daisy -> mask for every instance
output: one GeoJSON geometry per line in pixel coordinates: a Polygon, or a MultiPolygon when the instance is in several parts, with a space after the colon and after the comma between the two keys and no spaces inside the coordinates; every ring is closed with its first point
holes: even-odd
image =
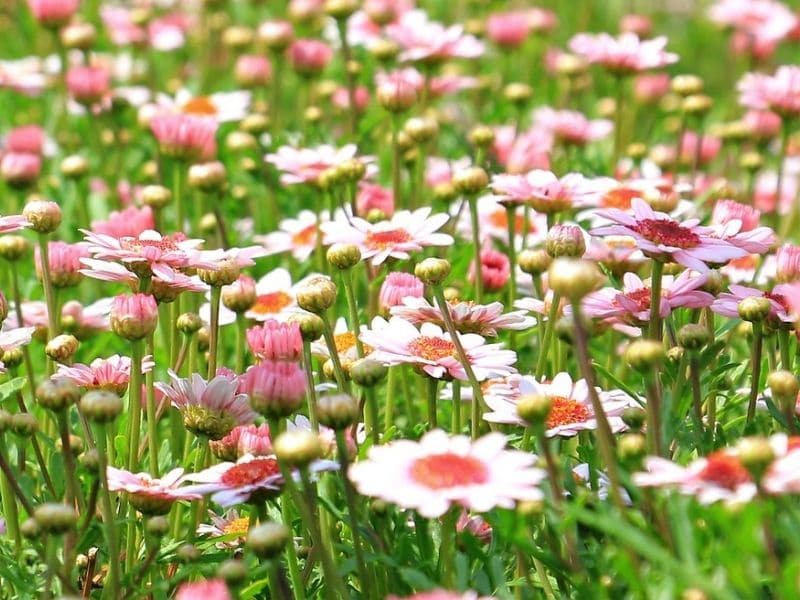
{"type": "MultiPolygon", "coordinates": [[[[455,345],[448,334],[432,323],[424,323],[419,330],[411,323],[398,317],[393,317],[386,323],[380,316],[373,320],[372,328],[361,333],[360,339],[375,349],[370,358],[390,365],[405,364],[413,364],[431,377],[439,379],[454,378],[467,381],[466,372],[458,357],[455,345]]],[[[503,376],[516,372],[513,366],[517,357],[514,351],[502,349],[502,344],[486,344],[483,336],[469,333],[457,335],[477,380],[482,381],[488,378],[503,376]]]]}
{"type": "MultiPolygon", "coordinates": [[[[347,365],[359,359],[357,350],[356,337],[343,317],[338,317],[334,327],[334,344],[341,363],[347,365]]],[[[311,343],[311,353],[325,362],[332,356],[323,336],[311,343]]],[[[372,326],[376,330],[383,328],[387,325],[386,320],[374,320],[372,326]]],[[[374,349],[367,344],[362,344],[365,354],[369,355],[374,349]]],[[[360,327],[361,334],[368,330],[367,326],[363,324],[360,327]]]]}
{"type": "Polygon", "coordinates": [[[534,111],[533,120],[535,125],[548,131],[558,140],[565,144],[582,146],[590,142],[599,140],[608,136],[613,128],[612,122],[606,119],[590,120],[583,114],[577,111],[561,110],[556,110],[549,107],[543,107],[534,111]]]}
{"type": "Polygon", "coordinates": [[[727,241],[733,245],[741,248],[752,254],[766,254],[775,243],[777,239],[772,228],[759,226],[761,213],[758,209],[735,201],[722,199],[715,203],[711,219],[712,226],[717,226],[719,237],[727,241]]]}
{"type": "Polygon", "coordinates": [[[538,486],[545,476],[545,472],[532,466],[538,458],[530,453],[505,450],[506,438],[500,433],[491,433],[473,442],[466,436],[450,436],[439,429],[426,433],[419,441],[399,440],[386,445],[370,447],[368,458],[351,465],[348,476],[362,495],[380,498],[403,508],[414,509],[427,518],[440,517],[454,505],[476,512],[485,512],[497,507],[512,509],[517,501],[538,501],[544,497],[538,486]]]}
{"type": "Polygon", "coordinates": [[[216,542],[215,546],[220,549],[230,549],[239,547],[245,542],[249,528],[249,518],[240,516],[240,513],[236,509],[232,509],[223,516],[216,515],[213,511],[209,511],[209,517],[212,523],[203,523],[198,526],[197,531],[198,535],[206,535],[212,538],[225,538],[216,542]]]}
{"type": "MultiPolygon", "coordinates": [[[[61,320],[63,328],[73,334],[80,340],[86,339],[92,335],[109,329],[109,318],[112,300],[111,298],[103,298],[86,307],[79,302],[72,300],[65,303],[61,312],[61,320]]],[[[22,302],[22,325],[47,329],[48,323],[48,317],[46,303],[39,301],[22,302]]],[[[18,322],[16,311],[11,311],[3,327],[18,327],[18,322]]]]}
{"type": "MultiPolygon", "coordinates": [[[[531,376],[523,376],[516,382],[516,395],[511,397],[493,394],[485,398],[486,403],[493,412],[483,414],[484,419],[490,422],[510,424],[525,425],[524,421],[517,415],[517,403],[520,397],[531,395],[545,396],[551,400],[551,407],[546,422],[546,436],[551,437],[557,436],[570,437],[583,431],[597,429],[597,424],[589,393],[588,385],[584,379],[574,382],[567,372],[558,373],[550,382],[540,382],[531,376]]],[[[606,391],[596,388],[613,433],[623,432],[626,428],[621,416],[625,409],[635,405],[635,401],[620,390],[606,391]]]]}
{"type": "MultiPolygon", "coordinates": [[[[481,305],[463,301],[448,302],[448,308],[455,327],[461,333],[476,333],[480,335],[493,337],[497,335],[497,330],[522,330],[530,328],[537,322],[534,318],[524,316],[525,310],[512,311],[504,314],[504,305],[500,302],[494,302],[487,305],[481,305]]],[[[391,315],[405,320],[415,325],[420,325],[429,322],[444,328],[443,316],[437,301],[431,304],[425,297],[404,297],[400,304],[390,308],[391,315]]]]}
{"type": "Polygon", "coordinates": [[[194,600],[201,597],[205,600],[232,600],[231,594],[225,581],[221,579],[211,579],[202,581],[182,583],[178,588],[175,596],[175,600],[194,600]]]}
{"type": "Polygon", "coordinates": [[[796,318],[791,306],[791,302],[796,293],[795,288],[788,284],[777,284],[770,293],[756,288],[739,285],[729,285],[729,292],[721,293],[711,306],[712,311],[730,318],[739,318],[738,306],[741,301],[749,297],[763,297],[768,299],[770,303],[769,319],[786,324],[793,324],[796,318]]]}
{"type": "Polygon", "coordinates": [[[426,84],[428,87],[427,92],[433,97],[437,97],[476,87],[478,81],[474,78],[450,74],[444,74],[427,78],[418,70],[412,67],[405,67],[389,72],[378,72],[375,77],[376,89],[385,84],[396,85],[400,84],[412,88],[420,97],[425,91],[426,84]]]}
{"type": "MultiPolygon", "coordinates": [[[[88,365],[78,363],[68,366],[60,363],[57,367],[56,376],[70,379],[78,386],[88,390],[95,389],[109,390],[122,395],[127,387],[130,379],[131,369],[131,360],[128,356],[113,355],[107,358],[97,358],[88,365]]],[[[155,365],[151,356],[145,356],[142,365],[142,374],[150,372],[155,365]]]]}
{"type": "Polygon", "coordinates": [[[193,500],[200,499],[201,495],[181,486],[184,481],[183,469],[179,468],[174,469],[159,479],[153,477],[146,473],[139,473],[135,474],[125,470],[107,466],[107,474],[109,491],[123,491],[127,493],[129,501],[142,513],[150,515],[160,515],[168,513],[173,502],[180,500],[193,500]]]}
{"type": "MultiPolygon", "coordinates": [[[[650,321],[651,280],[644,281],[634,273],[626,273],[623,277],[623,290],[609,287],[590,294],[583,299],[583,310],[587,316],[602,319],[620,319],[640,327],[650,321]]],[[[709,306],[715,301],[713,295],[700,290],[707,280],[707,275],[701,275],[685,270],[677,277],[663,275],[661,300],[659,306],[660,315],[663,320],[674,310],[681,307],[698,308],[709,306]]]]}
{"type": "Polygon", "coordinates": [[[500,174],[492,177],[491,188],[496,195],[496,199],[502,203],[522,204],[527,203],[539,212],[548,213],[567,210],[576,204],[586,203],[602,192],[603,180],[593,181],[577,173],[569,173],[560,178],[550,171],[535,169],[523,175],[500,174]]]}
{"type": "Polygon", "coordinates": [[[711,20],[721,25],[732,28],[749,36],[761,42],[776,42],[785,38],[798,23],[798,18],[784,3],[773,0],[717,0],[709,9],[708,13],[711,20]]]}
{"type": "Polygon", "coordinates": [[[621,277],[625,272],[636,271],[647,261],[644,255],[638,248],[634,238],[627,236],[607,236],[603,238],[591,238],[583,258],[597,262],[616,276],[621,277]]]}
{"type": "Polygon", "coordinates": [[[294,258],[300,262],[306,261],[316,249],[317,238],[320,225],[329,221],[330,217],[328,211],[322,211],[319,215],[309,210],[302,210],[296,218],[283,219],[280,223],[277,231],[264,235],[253,236],[254,241],[263,245],[267,251],[267,255],[276,254],[291,251],[294,258]]]}
{"type": "Polygon", "coordinates": [[[731,449],[723,449],[696,460],[684,468],[669,460],[657,457],[649,457],[645,459],[645,471],[633,474],[634,483],[642,487],[676,487],[682,494],[694,496],[701,504],[711,504],[719,501],[732,502],[747,502],[756,496],[757,488],[748,471],[742,464],[735,451],[731,449]]]}
{"type": "Polygon", "coordinates": [[[358,217],[351,217],[349,222],[343,218],[336,221],[322,224],[321,229],[325,235],[323,242],[326,246],[338,243],[356,244],[361,251],[362,260],[371,259],[371,263],[376,266],[382,264],[389,257],[404,260],[410,258],[410,252],[419,251],[428,246],[449,246],[454,242],[451,235],[436,232],[449,221],[449,215],[442,213],[431,215],[431,207],[424,207],[412,212],[405,210],[396,212],[391,218],[374,224],[358,217]]]}
{"type": "Polygon", "coordinates": [[[146,230],[136,237],[126,237],[118,238],[81,229],[89,245],[89,250],[96,258],[121,262],[138,274],[149,276],[154,275],[166,281],[173,280],[179,270],[191,267],[196,268],[215,269],[218,261],[223,255],[223,251],[201,251],[197,249],[204,240],[185,238],[181,233],[165,237],[153,230],[146,230]]]}
{"type": "Polygon", "coordinates": [[[550,165],[550,153],[553,147],[554,139],[551,133],[538,127],[519,133],[514,126],[494,127],[495,139],[492,145],[492,153],[498,162],[508,173],[515,174],[524,173],[532,169],[548,169],[550,165]]]}
{"type": "MultiPolygon", "coordinates": [[[[485,243],[490,240],[496,240],[508,245],[508,222],[509,216],[507,208],[496,196],[486,195],[479,198],[477,202],[478,217],[481,225],[480,230],[481,243],[485,243]]],[[[518,250],[537,246],[543,242],[547,233],[546,215],[541,213],[531,213],[527,222],[525,221],[524,210],[522,206],[514,208],[512,218],[514,222],[515,233],[514,240],[518,250]]],[[[465,239],[471,240],[472,225],[468,211],[460,209],[463,204],[459,201],[454,203],[452,213],[459,216],[457,231],[465,239]]]]}
{"type": "Polygon", "coordinates": [[[0,217],[0,234],[10,233],[22,230],[31,226],[27,218],[21,215],[9,215],[7,216],[0,217]]]}
{"type": "Polygon", "coordinates": [[[388,37],[398,44],[402,49],[399,59],[403,61],[419,61],[431,63],[453,58],[476,58],[483,54],[485,45],[472,35],[465,34],[462,25],[455,25],[447,27],[437,22],[430,21],[427,14],[421,10],[414,10],[403,13],[396,22],[387,26],[386,31],[388,37]]]}
{"type": "Polygon", "coordinates": [[[720,273],[725,276],[728,282],[732,284],[751,283],[762,286],[775,279],[777,262],[776,257],[772,255],[763,256],[754,254],[749,254],[742,258],[732,260],[724,266],[720,268],[720,273]]]}
{"type": "MultiPolygon", "coordinates": [[[[265,160],[281,172],[280,182],[285,186],[294,185],[303,183],[315,184],[319,176],[325,171],[338,166],[345,162],[356,158],[358,150],[355,144],[349,144],[339,148],[326,144],[312,148],[296,148],[289,146],[281,146],[276,153],[267,154],[265,160]]],[[[377,169],[374,164],[374,157],[369,156],[357,157],[367,168],[365,177],[369,178],[375,174],[377,169]]]]}
{"type": "Polygon", "coordinates": [[[661,36],[647,40],[641,40],[635,33],[624,33],[615,38],[606,33],[593,34],[581,33],[573,37],[569,43],[570,50],[583,58],[591,64],[600,64],[608,70],[620,74],[629,74],[662,67],[678,61],[678,55],[665,51],[668,40],[665,36],[661,36]]]}
{"type": "Polygon", "coordinates": [[[590,233],[594,235],[618,235],[629,236],[635,239],[638,247],[649,257],[663,262],[673,261],[700,272],[705,272],[709,270],[707,263],[722,263],[747,255],[746,251],[716,237],[715,229],[699,226],[697,218],[680,222],[664,213],[654,211],[645,201],[635,197],[632,201],[633,216],[616,208],[597,211],[601,215],[616,224],[593,229],[590,233]]]}
{"type": "Polygon", "coordinates": [[[219,439],[231,431],[235,425],[251,424],[258,416],[250,407],[247,396],[236,392],[239,384],[238,378],[219,375],[208,381],[195,372],[187,379],[182,379],[170,370],[171,384],[158,382],[156,386],[183,416],[185,426],[197,435],[202,435],[211,439],[219,439]]]}
{"type": "Polygon", "coordinates": [[[740,93],[739,100],[742,105],[751,109],[772,111],[784,117],[795,117],[800,115],[800,67],[792,65],[785,65],[777,68],[773,76],[760,73],[746,73],[736,87],[740,93]]]}
{"type": "Polygon", "coordinates": [[[205,96],[195,96],[186,89],[181,89],[172,97],[165,94],[158,94],[156,98],[156,106],[159,110],[175,113],[180,113],[212,118],[220,123],[240,121],[249,114],[252,93],[248,91],[242,90],[215,93],[205,96]]]}
{"type": "Polygon", "coordinates": [[[134,206],[130,206],[120,211],[112,211],[106,220],[102,221],[93,221],[91,224],[91,230],[96,233],[110,236],[116,238],[130,237],[136,238],[146,230],[153,230],[155,226],[154,216],[151,207],[147,206],[140,208],[134,206]]]}

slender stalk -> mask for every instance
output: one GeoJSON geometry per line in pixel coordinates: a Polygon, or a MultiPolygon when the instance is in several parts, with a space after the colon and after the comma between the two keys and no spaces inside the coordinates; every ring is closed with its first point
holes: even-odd
{"type": "Polygon", "coordinates": [[[335,342],[333,331],[328,316],[324,312],[319,314],[323,322],[323,336],[329,351],[330,357],[334,367],[334,371],[337,382],[341,390],[350,393],[350,386],[345,376],[335,342]]]}
{"type": "MultiPolygon", "coordinates": [[[[475,297],[477,303],[481,305],[483,298],[483,293],[484,287],[481,260],[480,227],[477,206],[477,195],[470,195],[468,199],[471,223],[472,235],[472,242],[474,255],[475,297]]],[[[512,271],[514,267],[512,264],[512,271]]]]}
{"type": "MultiPolygon", "coordinates": [[[[157,477],[159,472],[158,467],[158,451],[159,447],[158,432],[158,420],[156,412],[154,381],[154,374],[152,369],[145,374],[146,404],[148,445],[150,472],[152,476],[157,477]]],[[[146,341],[148,352],[151,356],[154,356],[154,336],[151,332],[146,341]]],[[[139,356],[140,361],[138,367],[141,371],[142,366],[141,361],[142,359],[141,352],[139,356]]],[[[138,366],[132,363],[132,369],[138,366]]],[[[141,349],[141,342],[136,342],[139,346],[141,349]]]]}
{"type": "Polygon", "coordinates": [[[358,112],[356,100],[356,83],[354,75],[349,67],[352,59],[352,54],[347,35],[347,18],[337,18],[336,23],[340,41],[345,74],[349,105],[349,121],[350,135],[356,136],[358,129],[358,112]]]}
{"type": "Polygon", "coordinates": [[[209,381],[215,377],[217,368],[219,336],[219,315],[221,296],[221,286],[211,286],[210,319],[209,341],[208,378],[209,381]]]}
{"type": "MultiPolygon", "coordinates": [[[[512,310],[516,297],[516,291],[517,287],[516,276],[516,244],[515,240],[516,228],[516,218],[517,210],[515,205],[510,204],[506,207],[507,215],[508,245],[509,260],[511,268],[510,273],[508,293],[508,309],[512,310]]],[[[525,227],[528,225],[525,223],[523,227],[523,239],[524,241],[525,227]]]]}
{"type": "Polygon", "coordinates": [[[753,330],[752,365],[751,369],[752,373],[751,386],[747,410],[746,423],[750,424],[754,419],[759,388],[761,372],[762,354],[763,346],[762,339],[763,337],[762,324],[756,321],[752,323],[753,330]]]}
{"type": "Polygon", "coordinates": [[[307,399],[309,418],[313,430],[317,432],[319,428],[318,424],[316,394],[311,351],[309,342],[303,341],[303,366],[307,379],[307,399]]]}
{"type": "Polygon", "coordinates": [[[790,344],[789,331],[785,329],[778,329],[778,337],[780,349],[781,361],[781,368],[785,370],[792,371],[792,357],[790,351],[790,344]]]}
{"type": "Polygon", "coordinates": [[[358,357],[363,359],[364,355],[363,344],[359,338],[360,332],[360,322],[358,312],[358,307],[352,277],[352,269],[345,269],[341,274],[343,285],[345,292],[349,313],[350,327],[355,339],[355,343],[358,357]]]}
{"type": "Polygon", "coordinates": [[[552,349],[556,318],[558,314],[561,299],[559,294],[553,292],[552,299],[548,313],[548,318],[545,324],[544,333],[541,346],[539,349],[539,355],[536,368],[536,378],[540,380],[544,377],[548,359],[551,353],[552,349]]]}
{"type": "MultiPolygon", "coordinates": [[[[8,531],[14,542],[16,556],[20,555],[22,548],[22,539],[19,524],[19,513],[12,486],[7,475],[3,472],[0,476],[0,494],[2,497],[2,504],[3,512],[8,531]]],[[[0,434],[0,453],[4,456],[8,456],[4,435],[0,434]]]]}
{"type": "Polygon", "coordinates": [[[452,417],[451,432],[455,434],[460,434],[462,429],[461,382],[457,380],[453,380],[452,384],[452,417]]]}
{"type": "Polygon", "coordinates": [[[392,139],[392,188],[395,204],[399,207],[405,208],[404,200],[401,193],[401,174],[400,170],[401,160],[401,151],[398,139],[400,126],[398,116],[394,114],[391,115],[392,139]]]}
{"type": "Polygon", "coordinates": [[[246,328],[247,324],[243,314],[241,313],[237,313],[236,318],[236,327],[237,331],[235,357],[235,367],[236,373],[243,373],[245,366],[245,348],[247,347],[246,334],[246,328]]]}
{"type": "Polygon", "coordinates": [[[429,426],[430,429],[437,429],[437,410],[438,388],[438,380],[430,376],[426,378],[427,380],[427,414],[429,426]]]}
{"type": "Polygon", "coordinates": [[[66,500],[68,504],[73,504],[76,500],[82,503],[80,496],[81,495],[75,472],[75,461],[70,442],[70,430],[68,420],[68,414],[66,410],[56,412],[60,439],[62,446],[62,452],[64,460],[65,472],[66,500]]]}
{"type": "Polygon", "coordinates": [[[388,367],[387,384],[384,417],[384,432],[388,431],[394,424],[395,390],[396,392],[396,378],[398,369],[394,367],[388,367]]]}
{"type": "Polygon", "coordinates": [[[693,351],[690,360],[690,376],[692,392],[692,397],[693,409],[696,432],[696,442],[698,450],[702,448],[704,436],[703,412],[700,379],[700,370],[698,358],[693,351]]]}
{"type": "Polygon", "coordinates": [[[664,456],[664,452],[662,440],[661,409],[662,403],[660,389],[656,379],[653,374],[646,373],[644,376],[647,400],[646,408],[647,416],[647,437],[648,451],[655,456],[664,456]]]}
{"type": "Polygon", "coordinates": [[[101,511],[110,557],[108,575],[104,587],[104,595],[114,598],[118,597],[120,577],[118,555],[119,557],[118,541],[112,501],[107,478],[108,459],[107,454],[107,432],[105,423],[97,423],[98,474],[101,486],[101,511]]]}
{"type": "Polygon", "coordinates": [[[59,318],[55,294],[55,290],[52,284],[49,261],[49,247],[47,234],[39,233],[38,239],[40,254],[41,272],[48,317],[48,341],[54,339],[58,334],[58,326],[59,318]]]}
{"type": "Polygon", "coordinates": [[[663,271],[663,263],[656,260],[652,262],[651,285],[650,320],[648,332],[648,339],[661,340],[662,334],[662,326],[660,312],[661,295],[663,271]]]}
{"type": "Polygon", "coordinates": [[[456,531],[458,516],[458,509],[452,509],[443,516],[441,523],[441,541],[439,551],[439,570],[440,580],[449,588],[453,588],[455,584],[456,566],[456,531]]]}
{"type": "Polygon", "coordinates": [[[126,463],[127,469],[132,472],[138,472],[138,453],[141,423],[142,397],[142,344],[140,340],[131,342],[131,367],[128,394],[129,398],[128,421],[128,451],[126,463]]]}
{"type": "MultiPolygon", "coordinates": [[[[305,583],[303,582],[299,566],[295,545],[293,540],[289,540],[286,546],[287,561],[289,568],[289,573],[294,600],[305,600],[305,583]]],[[[282,520],[284,525],[291,531],[293,531],[293,526],[289,502],[285,496],[280,501],[282,520]]]]}

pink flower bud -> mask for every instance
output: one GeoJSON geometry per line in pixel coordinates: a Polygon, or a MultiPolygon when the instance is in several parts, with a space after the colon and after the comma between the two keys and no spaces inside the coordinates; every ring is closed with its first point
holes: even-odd
{"type": "Polygon", "coordinates": [[[641,38],[647,38],[652,32],[652,21],[649,16],[640,14],[626,14],[621,18],[619,26],[621,32],[627,32],[634,33],[641,38]]]}
{"type": "MultiPolygon", "coordinates": [[[[502,253],[492,249],[483,249],[480,254],[481,262],[480,266],[485,291],[494,292],[501,290],[508,281],[510,274],[510,262],[508,257],[502,253]]],[[[475,282],[475,265],[474,261],[470,264],[469,279],[471,282],[475,282]]]]}
{"type": "Polygon", "coordinates": [[[110,74],[104,67],[94,67],[76,66],[70,68],[66,75],[66,81],[68,90],[73,99],[77,102],[87,105],[96,103],[103,99],[109,92],[110,86],[110,74]]]}
{"type": "Polygon", "coordinates": [[[777,263],[776,267],[777,275],[778,282],[791,282],[800,281],[800,247],[791,245],[784,245],[777,250],[776,255],[777,263]]]}
{"type": "Polygon", "coordinates": [[[244,87],[253,87],[264,86],[268,84],[272,77],[272,67],[270,62],[266,57],[257,55],[242,55],[237,60],[235,67],[235,77],[237,82],[244,87]]]}
{"type": "Polygon", "coordinates": [[[516,48],[522,45],[525,41],[530,32],[530,25],[524,14],[516,12],[507,12],[503,13],[497,13],[490,16],[487,21],[486,30],[487,37],[493,42],[499,46],[506,49],[516,48]]]}
{"type": "Polygon", "coordinates": [[[17,153],[23,153],[41,155],[45,144],[45,135],[43,129],[37,125],[19,126],[8,132],[5,141],[5,146],[7,151],[17,153]]]}
{"type": "Polygon", "coordinates": [[[39,176],[41,171],[42,163],[40,156],[36,154],[16,152],[11,152],[4,155],[0,161],[0,175],[6,183],[13,187],[23,187],[32,184],[39,176]]]}
{"type": "Polygon", "coordinates": [[[143,339],[155,330],[158,319],[158,306],[152,295],[138,293],[130,295],[119,295],[113,299],[110,312],[110,322],[112,331],[121,337],[131,341],[143,339]]]}
{"type": "Polygon", "coordinates": [[[28,0],[28,5],[35,19],[43,25],[50,27],[57,27],[69,21],[77,11],[79,6],[79,0],[28,0]]]}
{"type": "Polygon", "coordinates": [[[741,231],[751,231],[759,226],[761,212],[757,209],[747,205],[742,204],[733,200],[723,199],[717,201],[714,207],[711,220],[713,225],[724,225],[734,220],[739,220],[742,224],[741,231]]]}
{"type": "Polygon", "coordinates": [[[239,391],[248,395],[250,399],[250,406],[259,413],[269,418],[279,418],[289,416],[299,408],[305,397],[307,385],[305,372],[294,362],[277,362],[269,360],[265,360],[249,368],[243,376],[239,387],[239,391]]]}
{"type": "Polygon", "coordinates": [[[423,296],[424,290],[424,285],[422,281],[413,275],[407,273],[397,272],[393,272],[388,274],[381,287],[379,297],[381,309],[387,311],[392,307],[400,305],[404,297],[412,297],[419,298],[423,296]]]}
{"type": "Polygon", "coordinates": [[[247,339],[250,349],[259,360],[282,361],[298,361],[302,355],[302,338],[299,326],[295,323],[282,323],[272,319],[266,321],[259,326],[252,327],[247,332],[247,339]]]}
{"type": "Polygon", "coordinates": [[[642,74],[637,76],[634,81],[634,95],[637,100],[642,103],[651,104],[656,102],[666,95],[670,89],[671,80],[669,75],[665,73],[656,73],[652,74],[642,74]]]}
{"type": "Polygon", "coordinates": [[[212,160],[216,152],[216,139],[217,123],[212,119],[193,115],[177,114],[161,114],[153,117],[150,122],[150,128],[159,143],[161,152],[168,156],[191,161],[204,160],[212,160]]]}
{"type": "Polygon", "coordinates": [[[332,58],[333,54],[333,50],[326,44],[322,41],[310,39],[299,39],[292,43],[288,50],[288,58],[294,70],[299,74],[305,76],[313,76],[318,74],[323,71],[332,58]]]}
{"type": "MultiPolygon", "coordinates": [[[[52,284],[57,288],[63,288],[75,286],[80,282],[82,276],[78,271],[85,267],[79,260],[89,256],[89,252],[85,244],[71,244],[60,241],[50,241],[48,245],[48,261],[52,284]]],[[[42,280],[42,269],[40,252],[38,246],[35,250],[35,265],[37,276],[42,280]]]]}
{"type": "Polygon", "coordinates": [[[365,182],[360,182],[356,202],[358,215],[365,217],[373,210],[378,210],[388,217],[392,215],[394,211],[394,200],[392,191],[379,185],[365,182]]]}
{"type": "Polygon", "coordinates": [[[761,139],[768,139],[777,136],[781,129],[782,124],[782,120],[780,116],[774,112],[763,110],[750,110],[745,113],[743,119],[744,123],[753,135],[761,139]]]}

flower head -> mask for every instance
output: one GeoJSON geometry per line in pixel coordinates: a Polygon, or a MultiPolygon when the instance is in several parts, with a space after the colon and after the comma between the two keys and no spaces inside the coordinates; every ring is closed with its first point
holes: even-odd
{"type": "Polygon", "coordinates": [[[595,34],[581,33],[572,38],[569,44],[570,50],[586,59],[589,63],[601,65],[610,71],[623,74],[628,74],[662,67],[677,62],[678,56],[665,50],[667,43],[667,38],[662,36],[647,40],[640,40],[635,33],[624,33],[615,38],[606,33],[595,34]]]}
{"type": "Polygon", "coordinates": [[[127,491],[129,500],[137,509],[146,514],[164,514],[168,512],[173,502],[180,500],[195,500],[201,497],[198,493],[192,492],[185,487],[181,487],[184,480],[182,468],[174,469],[159,479],[153,477],[146,473],[134,473],[109,466],[107,472],[109,491],[127,491]]]}
{"type": "MultiPolygon", "coordinates": [[[[505,306],[500,302],[495,302],[483,305],[465,301],[448,302],[447,307],[455,327],[459,333],[474,333],[484,336],[496,336],[498,330],[523,330],[532,327],[535,323],[535,319],[524,315],[525,311],[520,310],[504,313],[505,306]]],[[[392,316],[401,318],[415,325],[421,325],[428,322],[444,328],[444,321],[441,309],[437,300],[432,304],[423,297],[406,296],[389,310],[392,316]]]]}

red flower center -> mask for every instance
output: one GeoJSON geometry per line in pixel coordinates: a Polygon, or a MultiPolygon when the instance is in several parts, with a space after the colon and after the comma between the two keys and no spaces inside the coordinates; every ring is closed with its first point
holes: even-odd
{"type": "Polygon", "coordinates": [[[784,295],[771,292],[765,292],[764,297],[775,302],[779,304],[785,312],[791,312],[791,308],[789,304],[788,300],[784,295]]]}
{"type": "Polygon", "coordinates": [[[706,457],[707,461],[706,465],[698,475],[700,479],[726,489],[730,490],[734,490],[740,485],[751,481],[749,473],[737,457],[721,452],[715,452],[706,457]]]}
{"type": "Polygon", "coordinates": [[[651,288],[643,287],[624,294],[625,297],[636,304],[640,310],[645,310],[649,309],[651,301],[651,288]]]}
{"type": "Polygon", "coordinates": [[[255,303],[250,311],[260,314],[273,314],[279,312],[290,304],[292,300],[290,296],[284,292],[278,291],[258,296],[255,303]]]}
{"type": "Polygon", "coordinates": [[[405,229],[397,229],[385,231],[369,232],[366,237],[365,244],[370,248],[376,250],[382,250],[411,240],[411,236],[405,229]]]}
{"type": "Polygon", "coordinates": [[[548,429],[571,424],[585,422],[592,416],[586,406],[572,399],[563,397],[551,397],[551,407],[546,421],[546,425],[548,429]]]}
{"type": "Polygon", "coordinates": [[[182,109],[184,113],[196,115],[216,115],[218,111],[217,108],[209,98],[204,96],[199,96],[189,100],[183,105],[182,109]]]}
{"type": "Polygon", "coordinates": [[[475,458],[467,456],[462,456],[452,453],[443,453],[418,459],[414,462],[411,468],[411,476],[414,481],[426,487],[437,490],[460,486],[473,485],[486,483],[489,478],[488,469],[483,462],[475,458]]]}
{"type": "Polygon", "coordinates": [[[267,479],[280,474],[280,472],[277,461],[271,458],[261,458],[246,462],[237,464],[225,471],[221,478],[221,482],[226,485],[233,487],[241,487],[260,483],[267,479]]]}
{"type": "Polygon", "coordinates": [[[303,246],[311,244],[316,239],[317,228],[315,224],[312,224],[297,232],[292,237],[292,244],[296,246],[303,246]]]}
{"type": "Polygon", "coordinates": [[[415,355],[430,361],[438,361],[446,357],[452,356],[455,357],[455,346],[452,341],[437,337],[421,336],[409,344],[409,350],[415,355]]]}
{"type": "Polygon", "coordinates": [[[614,188],[616,189],[609,190],[601,199],[600,203],[603,208],[616,208],[622,210],[627,210],[631,208],[631,203],[632,199],[642,194],[636,190],[628,188],[614,188]]]}
{"type": "Polygon", "coordinates": [[[633,229],[642,236],[653,243],[663,245],[684,249],[693,248],[701,244],[701,238],[694,232],[690,229],[681,225],[674,221],[665,219],[645,219],[637,222],[633,229]]]}

